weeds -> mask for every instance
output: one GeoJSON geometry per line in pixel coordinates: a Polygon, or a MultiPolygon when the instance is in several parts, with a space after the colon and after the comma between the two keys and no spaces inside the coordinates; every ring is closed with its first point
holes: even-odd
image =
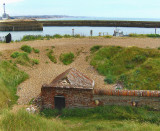
{"type": "Polygon", "coordinates": [[[21,48],[21,50],[26,51],[24,52],[31,53],[32,51],[32,50],[31,46],[26,45],[22,45],[21,48]]]}
{"type": "Polygon", "coordinates": [[[55,55],[53,54],[53,50],[48,50],[48,51],[47,55],[50,60],[55,63],[57,63],[57,61],[55,55]]]}
{"type": "Polygon", "coordinates": [[[39,49],[37,49],[33,48],[34,53],[39,53],[40,52],[39,49]]]}
{"type": "Polygon", "coordinates": [[[61,54],[60,57],[60,61],[62,61],[64,65],[68,65],[72,63],[74,59],[75,56],[74,55],[71,51],[70,53],[61,54]]]}

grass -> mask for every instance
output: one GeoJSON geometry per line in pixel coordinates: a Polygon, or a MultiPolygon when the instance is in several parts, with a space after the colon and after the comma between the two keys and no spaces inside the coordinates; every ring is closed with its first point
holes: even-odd
{"type": "Polygon", "coordinates": [[[21,50],[26,51],[24,52],[31,53],[32,51],[32,50],[31,46],[26,45],[22,45],[21,48],[21,50]]]}
{"type": "Polygon", "coordinates": [[[143,37],[141,38],[145,37],[158,38],[160,38],[160,35],[158,34],[138,34],[132,33],[128,35],[130,36],[128,37],[143,37]]]}
{"type": "Polygon", "coordinates": [[[90,50],[92,54],[93,53],[99,50],[102,46],[98,45],[93,46],[90,50]]]}
{"type": "Polygon", "coordinates": [[[39,60],[37,59],[32,59],[32,65],[34,65],[37,64],[35,65],[39,64],[39,60]]]}
{"type": "Polygon", "coordinates": [[[30,114],[23,110],[21,110],[15,113],[12,113],[4,110],[2,114],[1,113],[0,130],[14,130],[12,131],[21,130],[29,130],[40,131],[38,130],[44,131],[47,129],[48,131],[53,130],[59,131],[66,130],[86,131],[90,130],[95,131],[102,130],[125,131],[129,130],[133,131],[137,130],[142,131],[140,130],[151,131],[156,131],[160,130],[159,121],[160,123],[160,113],[155,111],[150,111],[150,109],[146,107],[139,108],[131,107],[125,106],[127,107],[119,106],[107,106],[103,107],[100,107],[88,109],[65,109],[60,112],[60,116],[58,111],[54,110],[45,110],[41,112],[41,116],[37,114],[30,114]],[[48,116],[46,116],[46,113],[48,113],[48,116]]]}
{"type": "Polygon", "coordinates": [[[40,53],[40,50],[38,49],[32,48],[35,54],[36,53],[40,53]]]}
{"type": "Polygon", "coordinates": [[[47,54],[47,55],[50,60],[51,61],[55,63],[57,63],[57,61],[55,55],[52,53],[54,53],[52,49],[48,50],[46,51],[48,51],[47,54]]]}
{"type": "Polygon", "coordinates": [[[57,119],[51,119],[49,120],[38,115],[35,115],[27,113],[25,110],[21,110],[16,113],[6,112],[3,113],[2,120],[0,123],[0,130],[4,130],[21,131],[30,131],[28,130],[37,131],[46,131],[44,130],[50,131],[54,131],[52,130],[58,131],[67,130],[67,128],[63,125],[61,121],[57,119]]]}
{"type": "Polygon", "coordinates": [[[158,62],[160,57],[160,52],[156,49],[144,49],[136,47],[125,48],[117,46],[109,46],[101,48],[100,48],[97,52],[93,53],[92,56],[90,63],[93,66],[98,70],[98,72],[106,77],[105,81],[110,84],[115,82],[118,80],[120,80],[124,82],[125,88],[130,89],[143,89],[158,90],[160,85],[159,81],[160,75],[159,76],[160,67],[160,63],[158,62]]]}
{"type": "Polygon", "coordinates": [[[82,36],[79,34],[75,34],[77,35],[72,36],[68,34],[63,35],[57,34],[53,35],[54,36],[50,35],[44,35],[46,36],[38,35],[28,35],[22,36],[24,37],[20,40],[22,41],[26,41],[41,40],[48,40],[53,39],[68,38],[83,38],[86,36],[82,36]]]}
{"type": "Polygon", "coordinates": [[[71,52],[69,53],[65,53],[60,55],[60,61],[63,62],[64,65],[68,65],[72,63],[73,62],[75,57],[73,53],[71,52]]]}
{"type": "Polygon", "coordinates": [[[21,71],[13,64],[7,61],[0,61],[0,110],[4,108],[10,107],[11,105],[15,104],[18,97],[16,95],[17,86],[26,79],[28,78],[28,76],[25,72],[21,71]]]}

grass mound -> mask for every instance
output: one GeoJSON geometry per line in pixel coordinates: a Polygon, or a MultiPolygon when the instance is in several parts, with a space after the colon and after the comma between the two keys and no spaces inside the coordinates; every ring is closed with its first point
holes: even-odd
{"type": "Polygon", "coordinates": [[[71,52],[69,53],[65,53],[60,55],[60,61],[62,61],[64,65],[68,65],[72,63],[73,62],[75,57],[73,53],[71,52]]]}
{"type": "Polygon", "coordinates": [[[25,72],[19,70],[17,67],[10,63],[6,61],[0,61],[0,109],[11,106],[12,104],[16,103],[16,101],[18,97],[16,95],[16,89],[17,91],[16,87],[22,82],[29,77],[28,76],[25,72]]]}
{"type": "MultiPolygon", "coordinates": [[[[149,80],[150,79],[154,80],[153,81],[147,80],[148,82],[155,83],[159,85],[158,83],[158,79],[154,79],[155,77],[152,72],[153,71],[160,70],[160,66],[156,66],[156,70],[154,67],[150,73],[147,68],[143,68],[143,64],[149,59],[155,59],[160,58],[160,52],[156,49],[144,49],[136,47],[125,48],[117,46],[110,46],[99,49],[97,52],[96,51],[93,55],[90,64],[94,66],[98,71],[101,74],[106,76],[106,77],[105,81],[109,81],[106,83],[112,83],[119,79],[119,80],[123,80],[124,83],[128,83],[128,84],[125,84],[125,87],[129,89],[148,89],[153,90],[158,89],[157,86],[152,87],[152,84],[147,85],[141,84],[146,80],[144,80],[149,78],[146,78],[150,76],[149,80]],[[140,73],[141,75],[141,80],[143,80],[143,82],[141,81],[142,82],[138,82],[141,83],[140,86],[137,81],[136,84],[137,85],[131,86],[133,83],[128,86],[129,83],[130,81],[121,74],[128,74],[133,71],[139,68],[141,65],[144,71],[142,72],[147,72],[149,73],[148,76],[144,73],[140,73]]],[[[134,78],[135,80],[137,76],[136,75],[132,75],[132,81],[134,78]]],[[[150,63],[146,63],[147,65],[150,63]]]]}
{"type": "Polygon", "coordinates": [[[26,45],[22,45],[21,48],[21,50],[26,51],[24,52],[31,53],[32,51],[32,50],[31,46],[26,45]]]}
{"type": "Polygon", "coordinates": [[[156,59],[150,58],[148,60],[141,65],[133,70],[129,72],[122,74],[119,78],[120,81],[124,81],[123,82],[126,88],[131,89],[149,90],[160,90],[160,58],[156,59]]]}
{"type": "Polygon", "coordinates": [[[50,131],[54,131],[52,130],[59,131],[66,130],[66,128],[62,123],[60,120],[55,119],[49,120],[38,115],[36,115],[30,114],[23,110],[21,110],[16,113],[12,113],[6,112],[7,113],[3,114],[2,121],[0,123],[0,130],[5,130],[20,131],[24,130],[25,131],[31,130],[38,131],[46,131],[44,130],[50,131]]]}

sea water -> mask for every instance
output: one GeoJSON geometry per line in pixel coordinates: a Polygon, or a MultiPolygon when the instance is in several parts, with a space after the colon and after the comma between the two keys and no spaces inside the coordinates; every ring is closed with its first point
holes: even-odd
{"type": "MultiPolygon", "coordinates": [[[[115,27],[95,27],[83,26],[79,27],[73,26],[66,27],[60,26],[48,26],[50,27],[45,27],[44,26],[43,31],[4,31],[0,31],[0,37],[5,36],[9,33],[11,33],[13,41],[14,40],[20,40],[25,35],[51,35],[58,34],[62,35],[67,34],[72,35],[72,29],[74,29],[74,34],[79,34],[83,36],[90,36],[90,32],[92,29],[93,33],[93,36],[98,36],[100,32],[102,36],[103,35],[113,35],[114,31],[117,28],[115,27]]],[[[124,35],[127,35],[131,33],[142,34],[154,34],[155,32],[155,28],[145,28],[127,27],[118,27],[122,32],[123,30],[124,35]]],[[[93,18],[84,17],[70,18],[66,17],[68,18],[49,19],[46,20],[124,20],[147,21],[159,21],[159,19],[133,19],[129,18],[121,19],[98,18],[97,17],[93,18]]],[[[160,34],[160,28],[157,28],[156,31],[157,34],[160,34]]]]}

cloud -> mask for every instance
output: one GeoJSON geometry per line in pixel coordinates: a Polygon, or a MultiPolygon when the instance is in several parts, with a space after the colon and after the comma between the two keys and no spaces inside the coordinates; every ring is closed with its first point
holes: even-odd
{"type": "Polygon", "coordinates": [[[7,4],[20,2],[25,1],[23,0],[1,0],[0,4],[1,3],[6,3],[7,4]]]}

